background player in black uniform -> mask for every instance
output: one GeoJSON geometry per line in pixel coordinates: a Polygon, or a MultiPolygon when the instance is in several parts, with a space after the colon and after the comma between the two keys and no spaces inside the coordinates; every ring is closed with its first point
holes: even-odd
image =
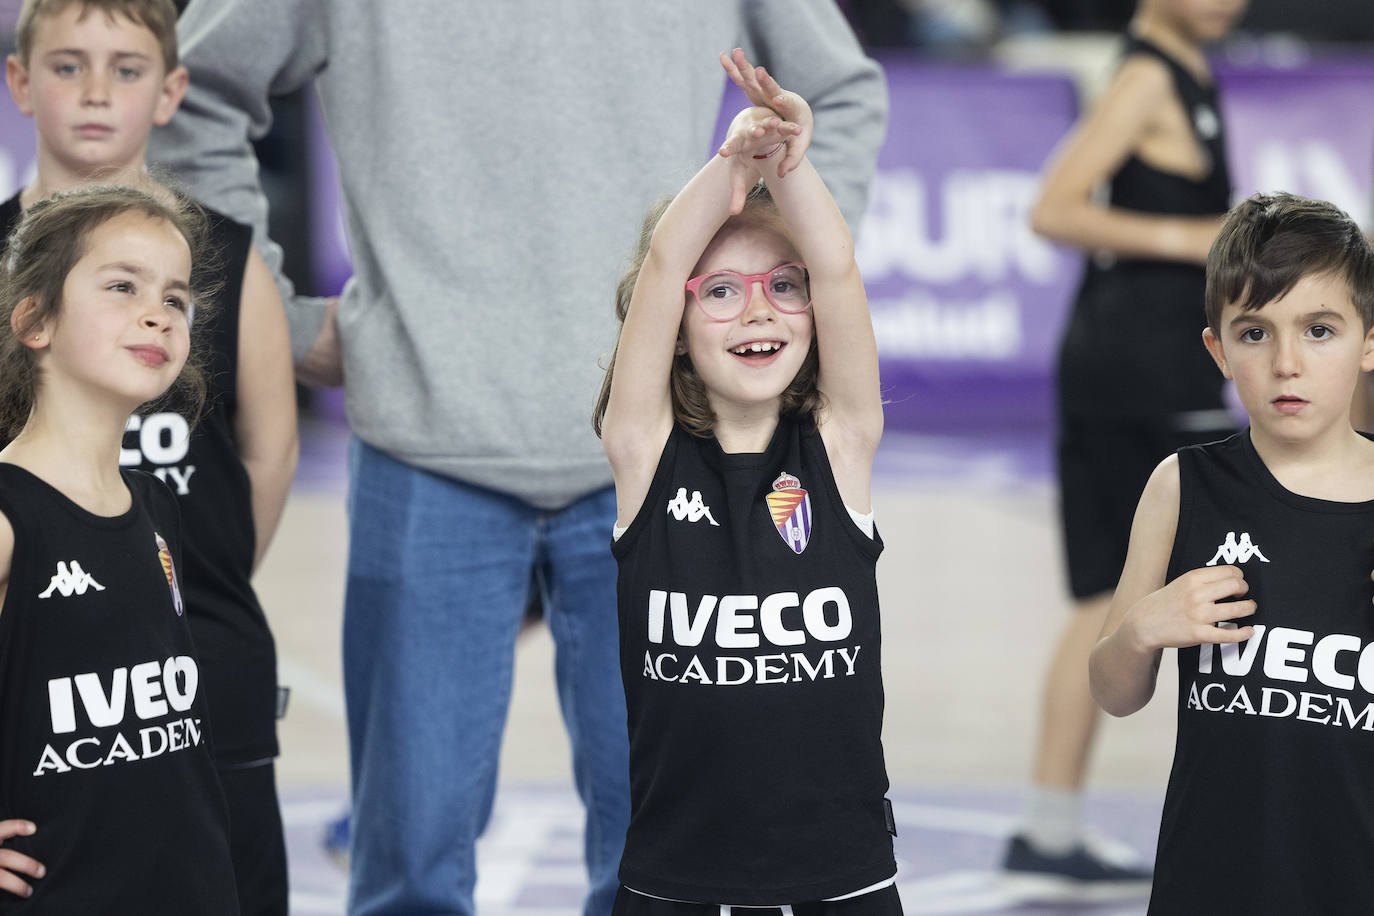
{"type": "Polygon", "coordinates": [[[117,459],[128,414],[172,389],[193,417],[205,392],[203,370],[188,363],[192,251],[200,230],[190,215],[138,191],[110,188],[75,192],[35,204],[11,238],[0,282],[0,431],[0,563],[4,592],[0,612],[0,818],[36,823],[37,831],[7,843],[47,868],[28,896],[0,895],[0,912],[237,914],[238,909],[228,842],[227,816],[210,749],[209,721],[180,590],[181,537],[175,498],[147,475],[121,470],[117,459]]]}
{"type": "MultiPolygon", "coordinates": [[[[284,840],[275,790],[277,684],[274,640],[249,579],[273,534],[286,499],[297,453],[295,401],[286,321],[274,281],[251,245],[251,229],[210,213],[210,258],[197,263],[196,285],[215,287],[222,307],[196,318],[197,337],[209,347],[209,407],[198,425],[172,408],[130,418],[120,462],[156,474],[178,495],[186,532],[185,595],[215,729],[215,752],[231,814],[233,849],[244,913],[286,914],[288,897],[284,840]]],[[[52,193],[97,182],[141,186],[162,194],[145,173],[144,154],[152,127],[171,118],[186,86],[186,70],[177,64],[176,11],[171,0],[26,0],[17,26],[17,52],[7,63],[7,79],[17,106],[36,121],[38,149],[36,179],[0,206],[0,231],[9,232],[24,207],[52,193]]]]}
{"type": "Polygon", "coordinates": [[[619,526],[629,526],[616,543],[622,662],[630,729],[631,814],[615,911],[624,915],[709,910],[723,904],[770,906],[807,904],[813,912],[900,913],[883,793],[887,787],[880,740],[882,705],[874,565],[882,543],[860,530],[848,512],[868,514],[871,464],[883,425],[874,337],[848,228],[805,153],[813,126],[809,106],[736,51],[721,63],[755,106],[737,115],[723,147],[647,228],[638,268],[623,280],[617,309],[624,324],[595,416],[615,477],[619,526]],[[687,604],[702,633],[688,633],[687,604]]]}
{"type": "Polygon", "coordinates": [[[1051,656],[1042,699],[1041,726],[1021,832],[1008,846],[1004,867],[1023,890],[1041,892],[1142,895],[1148,887],[1148,871],[1120,867],[1086,843],[1081,826],[1081,795],[1099,714],[1087,686],[1086,660],[1106,615],[1126,554],[1132,510],[1153,467],[1180,446],[1225,437],[1235,428],[1223,406],[1222,383],[1197,341],[1203,326],[1204,260],[1231,198],[1223,123],[1203,45],[1223,37],[1244,11],[1245,0],[1141,0],[1129,30],[1120,67],[1094,109],[1079,122],[1047,167],[1032,218],[1036,232],[1089,253],[1083,280],[1061,346],[1058,369],[1059,477],[1064,542],[1074,609],[1051,656]],[[1104,182],[1110,192],[1104,205],[1095,195],[1104,182]]]}
{"type": "Polygon", "coordinates": [[[1250,414],[1251,428],[1223,442],[1183,449],[1160,464],[1148,482],[1135,517],[1129,555],[1101,641],[1091,655],[1092,693],[1108,712],[1125,716],[1143,707],[1152,696],[1163,648],[1179,648],[1178,739],[1163,816],[1150,912],[1163,914],[1374,913],[1374,885],[1369,881],[1368,852],[1374,845],[1374,784],[1369,765],[1374,739],[1374,626],[1370,569],[1374,552],[1374,443],[1352,429],[1349,407],[1360,373],[1374,369],[1374,254],[1353,220],[1330,204],[1278,194],[1255,196],[1237,206],[1224,226],[1208,260],[1206,347],[1250,414]]]}

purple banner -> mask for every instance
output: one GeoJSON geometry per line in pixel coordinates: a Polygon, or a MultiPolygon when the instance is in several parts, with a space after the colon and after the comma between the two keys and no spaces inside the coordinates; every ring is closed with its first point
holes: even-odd
{"type": "Polygon", "coordinates": [[[1342,61],[1339,65],[1318,64],[1300,71],[1222,69],[1218,74],[1237,200],[1257,191],[1284,190],[1337,203],[1368,231],[1374,224],[1371,214],[1371,196],[1374,191],[1374,59],[1342,61]]]}
{"type": "Polygon", "coordinates": [[[1063,77],[1011,75],[984,69],[950,69],[886,60],[891,102],[889,130],[858,244],[858,259],[866,282],[880,354],[889,423],[902,428],[971,423],[1044,422],[1049,413],[1051,365],[1069,301],[1080,274],[1080,256],[1047,243],[1030,232],[1029,219],[1043,162],[1074,121],[1077,109],[1073,85],[1063,77]]]}

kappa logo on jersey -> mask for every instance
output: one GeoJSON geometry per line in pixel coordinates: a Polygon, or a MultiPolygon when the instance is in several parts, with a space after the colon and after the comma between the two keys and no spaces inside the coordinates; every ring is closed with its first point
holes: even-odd
{"type": "Polygon", "coordinates": [[[686,487],[679,487],[675,497],[668,502],[666,511],[679,521],[696,522],[704,518],[713,526],[720,527],[705,504],[699,491],[693,491],[689,501],[686,487]]]}
{"type": "Polygon", "coordinates": [[[1222,561],[1228,564],[1246,562],[1256,556],[1261,562],[1268,563],[1268,559],[1264,556],[1259,547],[1253,544],[1248,533],[1243,531],[1237,543],[1235,531],[1227,532],[1225,540],[1218,548],[1216,555],[1205,565],[1213,566],[1222,561]]]}
{"type": "Polygon", "coordinates": [[[78,561],[73,560],[69,563],[58,561],[56,573],[52,576],[49,586],[37,596],[41,599],[49,598],[55,590],[63,597],[86,594],[87,590],[92,588],[97,591],[103,591],[104,587],[82,568],[78,561]]]}
{"type": "Polygon", "coordinates": [[[156,531],[155,534],[158,556],[171,592],[174,608],[179,617],[183,614],[184,608],[174,565],[170,551],[165,541],[156,531]]]}
{"type": "Polygon", "coordinates": [[[812,528],[812,519],[808,494],[798,479],[784,471],[772,484],[773,492],[767,494],[766,499],[773,523],[786,544],[799,556],[808,544],[812,528]]]}

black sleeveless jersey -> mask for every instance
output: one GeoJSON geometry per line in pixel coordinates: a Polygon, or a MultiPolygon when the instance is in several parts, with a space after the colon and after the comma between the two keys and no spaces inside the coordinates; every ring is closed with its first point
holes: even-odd
{"type": "MultiPolygon", "coordinates": [[[[202,666],[203,689],[215,720],[215,749],[220,763],[230,765],[275,757],[278,752],[276,733],[276,660],[274,640],[251,583],[255,538],[250,481],[238,454],[233,428],[236,409],[239,320],[242,283],[251,245],[251,229],[208,209],[210,260],[196,265],[195,287],[217,289],[215,309],[199,319],[193,314],[194,333],[209,357],[207,405],[188,441],[189,421],[174,409],[130,417],[119,460],[123,466],[140,468],[160,478],[177,494],[187,536],[185,549],[186,599],[202,666]]],[[[10,232],[22,213],[18,194],[0,206],[0,225],[10,232]]]]}
{"type": "Polygon", "coordinates": [[[237,914],[238,908],[228,841],[226,807],[216,774],[197,662],[181,592],[181,536],[175,499],[162,484],[139,472],[122,472],[132,496],[132,507],[120,517],[93,516],[31,473],[0,462],[0,509],[14,528],[15,542],[8,586],[0,613],[0,819],[25,817],[39,826],[34,836],[12,838],[5,845],[43,861],[49,876],[32,882],[36,892],[25,900],[0,892],[0,914],[237,914]]]}
{"type": "Polygon", "coordinates": [[[1256,626],[1254,637],[1239,645],[1179,649],[1178,732],[1173,766],[1164,805],[1150,910],[1151,914],[1374,914],[1374,888],[1369,861],[1374,845],[1374,587],[1374,502],[1340,503],[1299,496],[1283,488],[1264,466],[1245,431],[1222,442],[1179,450],[1180,518],[1167,578],[1207,565],[1230,564],[1242,569],[1259,611],[1242,622],[1256,626]]]}
{"type": "Polygon", "coordinates": [[[765,453],[725,455],[717,443],[674,427],[639,515],[612,548],[619,563],[618,606],[630,743],[631,819],[619,876],[626,887],[655,896],[696,902],[765,905],[805,901],[845,894],[889,878],[896,872],[883,797],[888,787],[880,738],[883,706],[875,565],[883,544],[860,531],[842,504],[820,436],[812,423],[783,416],[765,453]]]}
{"type": "MultiPolygon", "coordinates": [[[[1189,412],[1222,410],[1223,379],[1203,346],[1205,270],[1201,264],[1121,258],[1100,262],[1090,255],[1059,354],[1059,396],[1061,415],[1099,419],[1151,417],[1162,419],[1189,412]]],[[[1177,216],[1220,216],[1229,210],[1232,191],[1226,155],[1225,135],[1215,85],[1201,85],[1191,73],[1166,53],[1141,38],[1127,37],[1124,56],[1144,55],[1159,59],[1169,69],[1177,99],[1188,116],[1196,140],[1211,161],[1211,171],[1199,181],[1162,171],[1131,155],[1110,180],[1110,206],[1144,213],[1177,216]]],[[[1222,416],[1210,422],[1210,429],[1231,425],[1222,416]]],[[[1186,426],[1201,428],[1209,423],[1180,421],[1186,426]]]]}

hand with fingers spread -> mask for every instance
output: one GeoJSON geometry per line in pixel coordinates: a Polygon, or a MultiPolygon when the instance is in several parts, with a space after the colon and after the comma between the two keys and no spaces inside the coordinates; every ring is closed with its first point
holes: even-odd
{"type": "Polygon", "coordinates": [[[45,866],[28,856],[11,849],[3,848],[4,841],[16,836],[30,836],[36,832],[36,825],[32,822],[20,819],[0,820],[0,890],[21,897],[30,897],[33,892],[32,886],[19,876],[27,875],[33,878],[41,878],[46,874],[45,866]]]}
{"type": "MultiPolygon", "coordinates": [[[[720,61],[730,79],[739,87],[754,106],[771,110],[780,120],[779,129],[784,136],[786,153],[777,165],[777,174],[780,178],[797,168],[805,156],[813,135],[814,121],[810,106],[800,95],[783,89],[764,67],[751,64],[742,50],[737,48],[730,54],[721,53],[720,61]]],[[[736,151],[722,146],[721,155],[729,155],[736,151]]]]}
{"type": "Polygon", "coordinates": [[[1239,598],[1249,591],[1241,568],[1234,566],[1214,566],[1195,569],[1180,576],[1162,588],[1147,595],[1128,610],[1120,628],[1140,651],[1153,652],[1163,648],[1178,648],[1210,643],[1232,643],[1244,641],[1253,635],[1253,626],[1219,627],[1219,623],[1253,615],[1257,604],[1251,599],[1228,601],[1222,599],[1239,598]]]}

